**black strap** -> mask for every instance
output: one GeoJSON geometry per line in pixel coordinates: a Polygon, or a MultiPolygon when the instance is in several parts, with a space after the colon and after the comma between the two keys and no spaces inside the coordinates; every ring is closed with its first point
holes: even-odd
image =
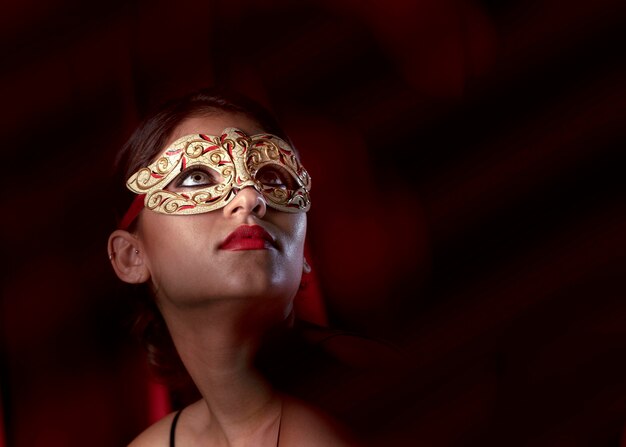
{"type": "Polygon", "coordinates": [[[180,416],[182,412],[182,409],[176,413],[172,422],[170,433],[170,447],[175,447],[175,432],[177,423],[180,416]]]}
{"type": "Polygon", "coordinates": [[[278,433],[277,438],[276,447],[279,447],[280,443],[281,428],[282,422],[282,400],[281,402],[281,413],[279,418],[279,422],[278,433]]]}

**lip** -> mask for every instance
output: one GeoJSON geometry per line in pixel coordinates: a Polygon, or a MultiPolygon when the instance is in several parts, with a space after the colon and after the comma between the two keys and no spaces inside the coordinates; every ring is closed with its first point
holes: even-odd
{"type": "Polygon", "coordinates": [[[228,235],[220,245],[219,249],[232,251],[249,250],[261,250],[275,247],[275,240],[267,231],[260,226],[256,225],[241,225],[228,235]]]}

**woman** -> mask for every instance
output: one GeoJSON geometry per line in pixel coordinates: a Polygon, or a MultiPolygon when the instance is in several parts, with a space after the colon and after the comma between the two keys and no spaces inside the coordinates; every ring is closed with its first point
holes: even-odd
{"type": "Polygon", "coordinates": [[[296,376],[288,366],[287,353],[302,355],[298,342],[283,342],[294,326],[293,299],[300,286],[301,276],[310,269],[303,254],[309,202],[310,180],[284,133],[264,110],[245,99],[217,94],[213,91],[200,91],[168,104],[141,124],[123,150],[120,159],[127,188],[136,194],[118,228],[109,236],[108,251],[114,271],[122,281],[132,284],[147,284],[160,314],[149,317],[155,321],[162,318],[185,368],[202,397],[181,411],[170,414],[137,437],[130,446],[299,446],[352,445],[343,430],[318,410],[279,390],[281,381],[293,384],[296,376]]]}

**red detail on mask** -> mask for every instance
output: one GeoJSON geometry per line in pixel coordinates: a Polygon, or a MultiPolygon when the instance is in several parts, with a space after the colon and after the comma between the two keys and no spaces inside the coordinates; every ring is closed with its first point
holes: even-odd
{"type": "Polygon", "coordinates": [[[140,212],[144,207],[145,194],[136,195],[129,208],[118,225],[118,229],[127,230],[128,228],[136,218],[140,212]]]}
{"type": "Polygon", "coordinates": [[[209,146],[203,150],[203,154],[217,149],[221,146],[213,145],[211,146],[209,146]]]}

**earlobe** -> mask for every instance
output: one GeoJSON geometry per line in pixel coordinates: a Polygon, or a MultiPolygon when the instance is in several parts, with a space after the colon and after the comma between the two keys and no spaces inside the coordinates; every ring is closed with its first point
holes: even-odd
{"type": "Polygon", "coordinates": [[[108,242],[108,251],[111,264],[117,276],[124,282],[135,284],[146,282],[150,276],[149,271],[144,261],[144,255],[140,249],[140,241],[130,233],[124,230],[116,230],[110,236],[108,242]]]}
{"type": "Polygon", "coordinates": [[[308,263],[306,259],[306,257],[304,257],[303,260],[303,273],[306,274],[310,273],[312,269],[311,268],[311,267],[308,263]]]}

